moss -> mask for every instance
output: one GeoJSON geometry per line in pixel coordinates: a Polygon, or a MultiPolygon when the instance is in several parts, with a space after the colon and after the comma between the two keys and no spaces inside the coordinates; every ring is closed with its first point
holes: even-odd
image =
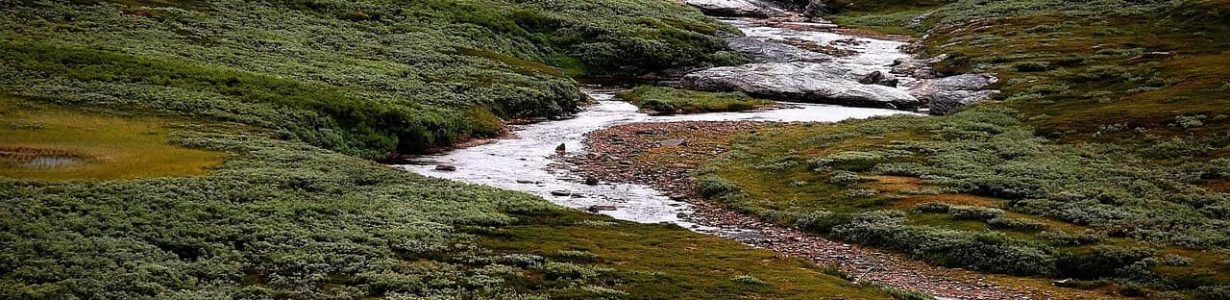
{"type": "Polygon", "coordinates": [[[630,102],[644,110],[656,114],[700,113],[709,112],[743,111],[761,108],[773,105],[771,101],[753,98],[740,92],[718,93],[682,90],[668,87],[652,86],[640,86],[630,90],[619,93],[616,96],[630,102]]]}
{"type": "Polygon", "coordinates": [[[154,117],[139,117],[125,118],[85,112],[64,108],[17,105],[24,102],[16,99],[0,98],[0,123],[19,124],[36,124],[38,126],[0,127],[0,177],[53,180],[90,179],[110,180],[152,177],[201,175],[222,162],[226,155],[219,152],[185,148],[173,144],[170,133],[177,124],[191,124],[181,120],[172,120],[154,117]]]}

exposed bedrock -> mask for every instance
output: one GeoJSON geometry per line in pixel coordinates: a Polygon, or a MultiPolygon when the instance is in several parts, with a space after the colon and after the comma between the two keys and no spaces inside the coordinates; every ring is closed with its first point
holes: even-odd
{"type": "Polygon", "coordinates": [[[800,62],[788,63],[757,63],[738,66],[714,68],[691,73],[683,77],[680,84],[683,88],[707,91],[741,91],[754,96],[783,101],[836,104],[855,106],[912,109],[918,107],[920,101],[905,90],[874,84],[862,84],[858,82],[862,76],[853,74],[847,69],[832,64],[800,62]]]}

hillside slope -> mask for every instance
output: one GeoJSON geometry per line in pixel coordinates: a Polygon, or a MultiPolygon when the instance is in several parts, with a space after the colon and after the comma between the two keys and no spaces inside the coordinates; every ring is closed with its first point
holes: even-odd
{"type": "Polygon", "coordinates": [[[423,177],[368,160],[500,133],[503,119],[563,116],[574,111],[582,96],[568,75],[633,74],[737,58],[714,35],[724,27],[672,1],[585,0],[581,1],[59,1],[23,0],[0,3],[0,208],[0,299],[496,299],[855,298],[886,299],[906,293],[847,282],[818,267],[673,226],[628,223],[557,207],[538,197],[423,177]]]}
{"type": "Polygon", "coordinates": [[[745,132],[730,145],[734,151],[708,163],[697,175],[702,194],[764,219],[853,242],[893,249],[934,264],[1029,277],[1051,277],[1064,286],[1155,298],[1227,299],[1230,295],[1230,188],[1230,134],[1229,86],[1230,4],[1224,1],[957,1],[828,1],[832,19],[845,26],[917,34],[921,56],[945,56],[934,67],[939,76],[976,72],[996,74],[1002,93],[997,100],[942,117],[890,117],[825,126],[781,125],[745,132]]]}

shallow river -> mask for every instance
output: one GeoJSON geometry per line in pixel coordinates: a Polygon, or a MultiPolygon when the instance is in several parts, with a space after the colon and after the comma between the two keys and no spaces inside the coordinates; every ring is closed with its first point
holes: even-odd
{"type": "MultiPolygon", "coordinates": [[[[678,202],[645,185],[635,184],[603,183],[596,186],[585,185],[581,177],[561,168],[549,168],[550,164],[557,162],[555,148],[564,143],[570,155],[584,152],[582,142],[586,133],[622,124],[646,122],[695,121],[803,121],[830,122],[856,118],[905,113],[893,110],[806,104],[791,104],[794,108],[744,113],[718,113],[672,116],[651,116],[637,111],[636,106],[620,101],[613,101],[611,92],[586,91],[599,101],[572,119],[539,123],[515,128],[516,138],[498,140],[492,143],[438,154],[418,157],[402,167],[424,175],[450,179],[536,194],[560,205],[581,209],[596,205],[617,207],[615,211],[601,212],[616,218],[644,223],[671,222],[690,228],[693,224],[678,219],[678,213],[690,213],[691,209],[686,203],[678,202]],[[437,164],[455,165],[456,171],[435,171],[437,164]],[[553,196],[552,191],[570,191],[572,196],[553,196]]],[[[698,230],[707,231],[712,229],[698,226],[698,230]]]]}
{"type": "MultiPolygon", "coordinates": [[[[669,222],[704,232],[715,232],[714,228],[699,226],[680,219],[680,213],[691,214],[689,204],[675,201],[646,185],[634,184],[604,183],[595,186],[585,185],[582,178],[564,168],[552,168],[556,147],[563,143],[571,156],[585,152],[582,144],[586,133],[622,124],[646,122],[695,121],[733,121],[830,122],[876,116],[907,113],[903,111],[813,104],[791,104],[785,109],[751,112],[715,113],[673,116],[650,116],[640,112],[631,104],[614,100],[611,91],[590,89],[585,92],[597,100],[599,104],[588,107],[574,118],[513,127],[515,138],[503,139],[488,144],[418,157],[399,167],[425,175],[525,192],[541,196],[559,205],[580,209],[596,206],[614,206],[615,210],[601,212],[619,219],[647,223],[669,222]],[[437,171],[436,166],[441,164],[455,166],[457,171],[437,171]],[[572,195],[556,196],[552,191],[567,191],[572,195]]],[[[742,30],[747,36],[802,39],[825,45],[835,40],[854,38],[860,43],[841,43],[832,45],[857,51],[857,55],[835,59],[832,63],[840,64],[858,73],[882,72],[887,74],[894,59],[909,56],[897,50],[901,42],[861,38],[826,32],[799,31],[759,26],[740,20],[725,20],[742,30]]]]}

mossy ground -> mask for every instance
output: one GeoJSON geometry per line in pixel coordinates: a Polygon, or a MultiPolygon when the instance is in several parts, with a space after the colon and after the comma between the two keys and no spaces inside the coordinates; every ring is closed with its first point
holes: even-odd
{"type": "MultiPolygon", "coordinates": [[[[683,231],[673,225],[634,225],[623,222],[610,222],[605,218],[559,213],[522,218],[525,223],[499,229],[479,231],[483,238],[480,244],[498,250],[523,251],[530,248],[532,253],[553,259],[579,261],[593,266],[619,269],[609,275],[607,280],[618,282],[614,287],[627,292],[628,299],[661,299],[681,296],[725,299],[744,298],[797,299],[887,299],[892,298],[875,287],[855,284],[824,273],[821,268],[798,259],[784,259],[767,250],[750,250],[737,242],[713,236],[702,236],[683,231]],[[578,251],[595,255],[592,259],[568,257],[578,251]]],[[[553,295],[565,299],[580,296],[565,294],[553,295]]]]}
{"type": "Polygon", "coordinates": [[[618,93],[617,97],[627,101],[653,114],[679,114],[713,112],[745,111],[772,106],[774,102],[752,97],[740,92],[721,93],[683,90],[668,87],[654,86],[639,86],[632,89],[618,93]]]}
{"type": "Polygon", "coordinates": [[[182,147],[173,144],[169,135],[177,121],[153,117],[120,117],[63,108],[44,107],[8,98],[0,98],[0,153],[0,177],[57,180],[82,179],[130,179],[148,177],[202,175],[225,158],[224,153],[182,147]],[[64,159],[63,165],[34,165],[40,159],[64,159]]]}
{"type": "Polygon", "coordinates": [[[440,299],[640,298],[647,299],[815,298],[836,295],[852,298],[888,299],[890,293],[819,273],[814,266],[673,226],[627,223],[564,209],[531,195],[428,178],[371,162],[393,151],[410,151],[500,132],[501,118],[564,115],[579,98],[578,87],[564,75],[619,73],[701,64],[723,44],[713,35],[724,26],[670,1],[398,1],[23,1],[1,4],[0,91],[16,96],[0,98],[0,270],[0,299],[440,299]],[[14,168],[13,162],[40,156],[70,157],[82,163],[39,169],[14,168]]]}
{"type": "Polygon", "coordinates": [[[713,198],[772,221],[870,245],[896,249],[937,264],[1004,273],[1079,279],[1072,286],[1161,298],[1221,299],[1229,295],[1230,254],[1222,207],[1229,205],[1221,170],[1227,162],[1230,121],[1226,93],[1227,63],[1228,7],[1225,1],[959,1],[909,3],[894,1],[836,3],[839,11],[833,19],[846,26],[925,34],[923,55],[949,55],[936,69],[944,75],[971,72],[991,72],[1001,78],[1002,102],[976,106],[953,116],[933,118],[893,117],[829,125],[784,126],[745,134],[733,142],[735,151],[701,169],[702,192],[708,182],[713,198]],[[945,203],[939,212],[927,203],[945,203]]]}

